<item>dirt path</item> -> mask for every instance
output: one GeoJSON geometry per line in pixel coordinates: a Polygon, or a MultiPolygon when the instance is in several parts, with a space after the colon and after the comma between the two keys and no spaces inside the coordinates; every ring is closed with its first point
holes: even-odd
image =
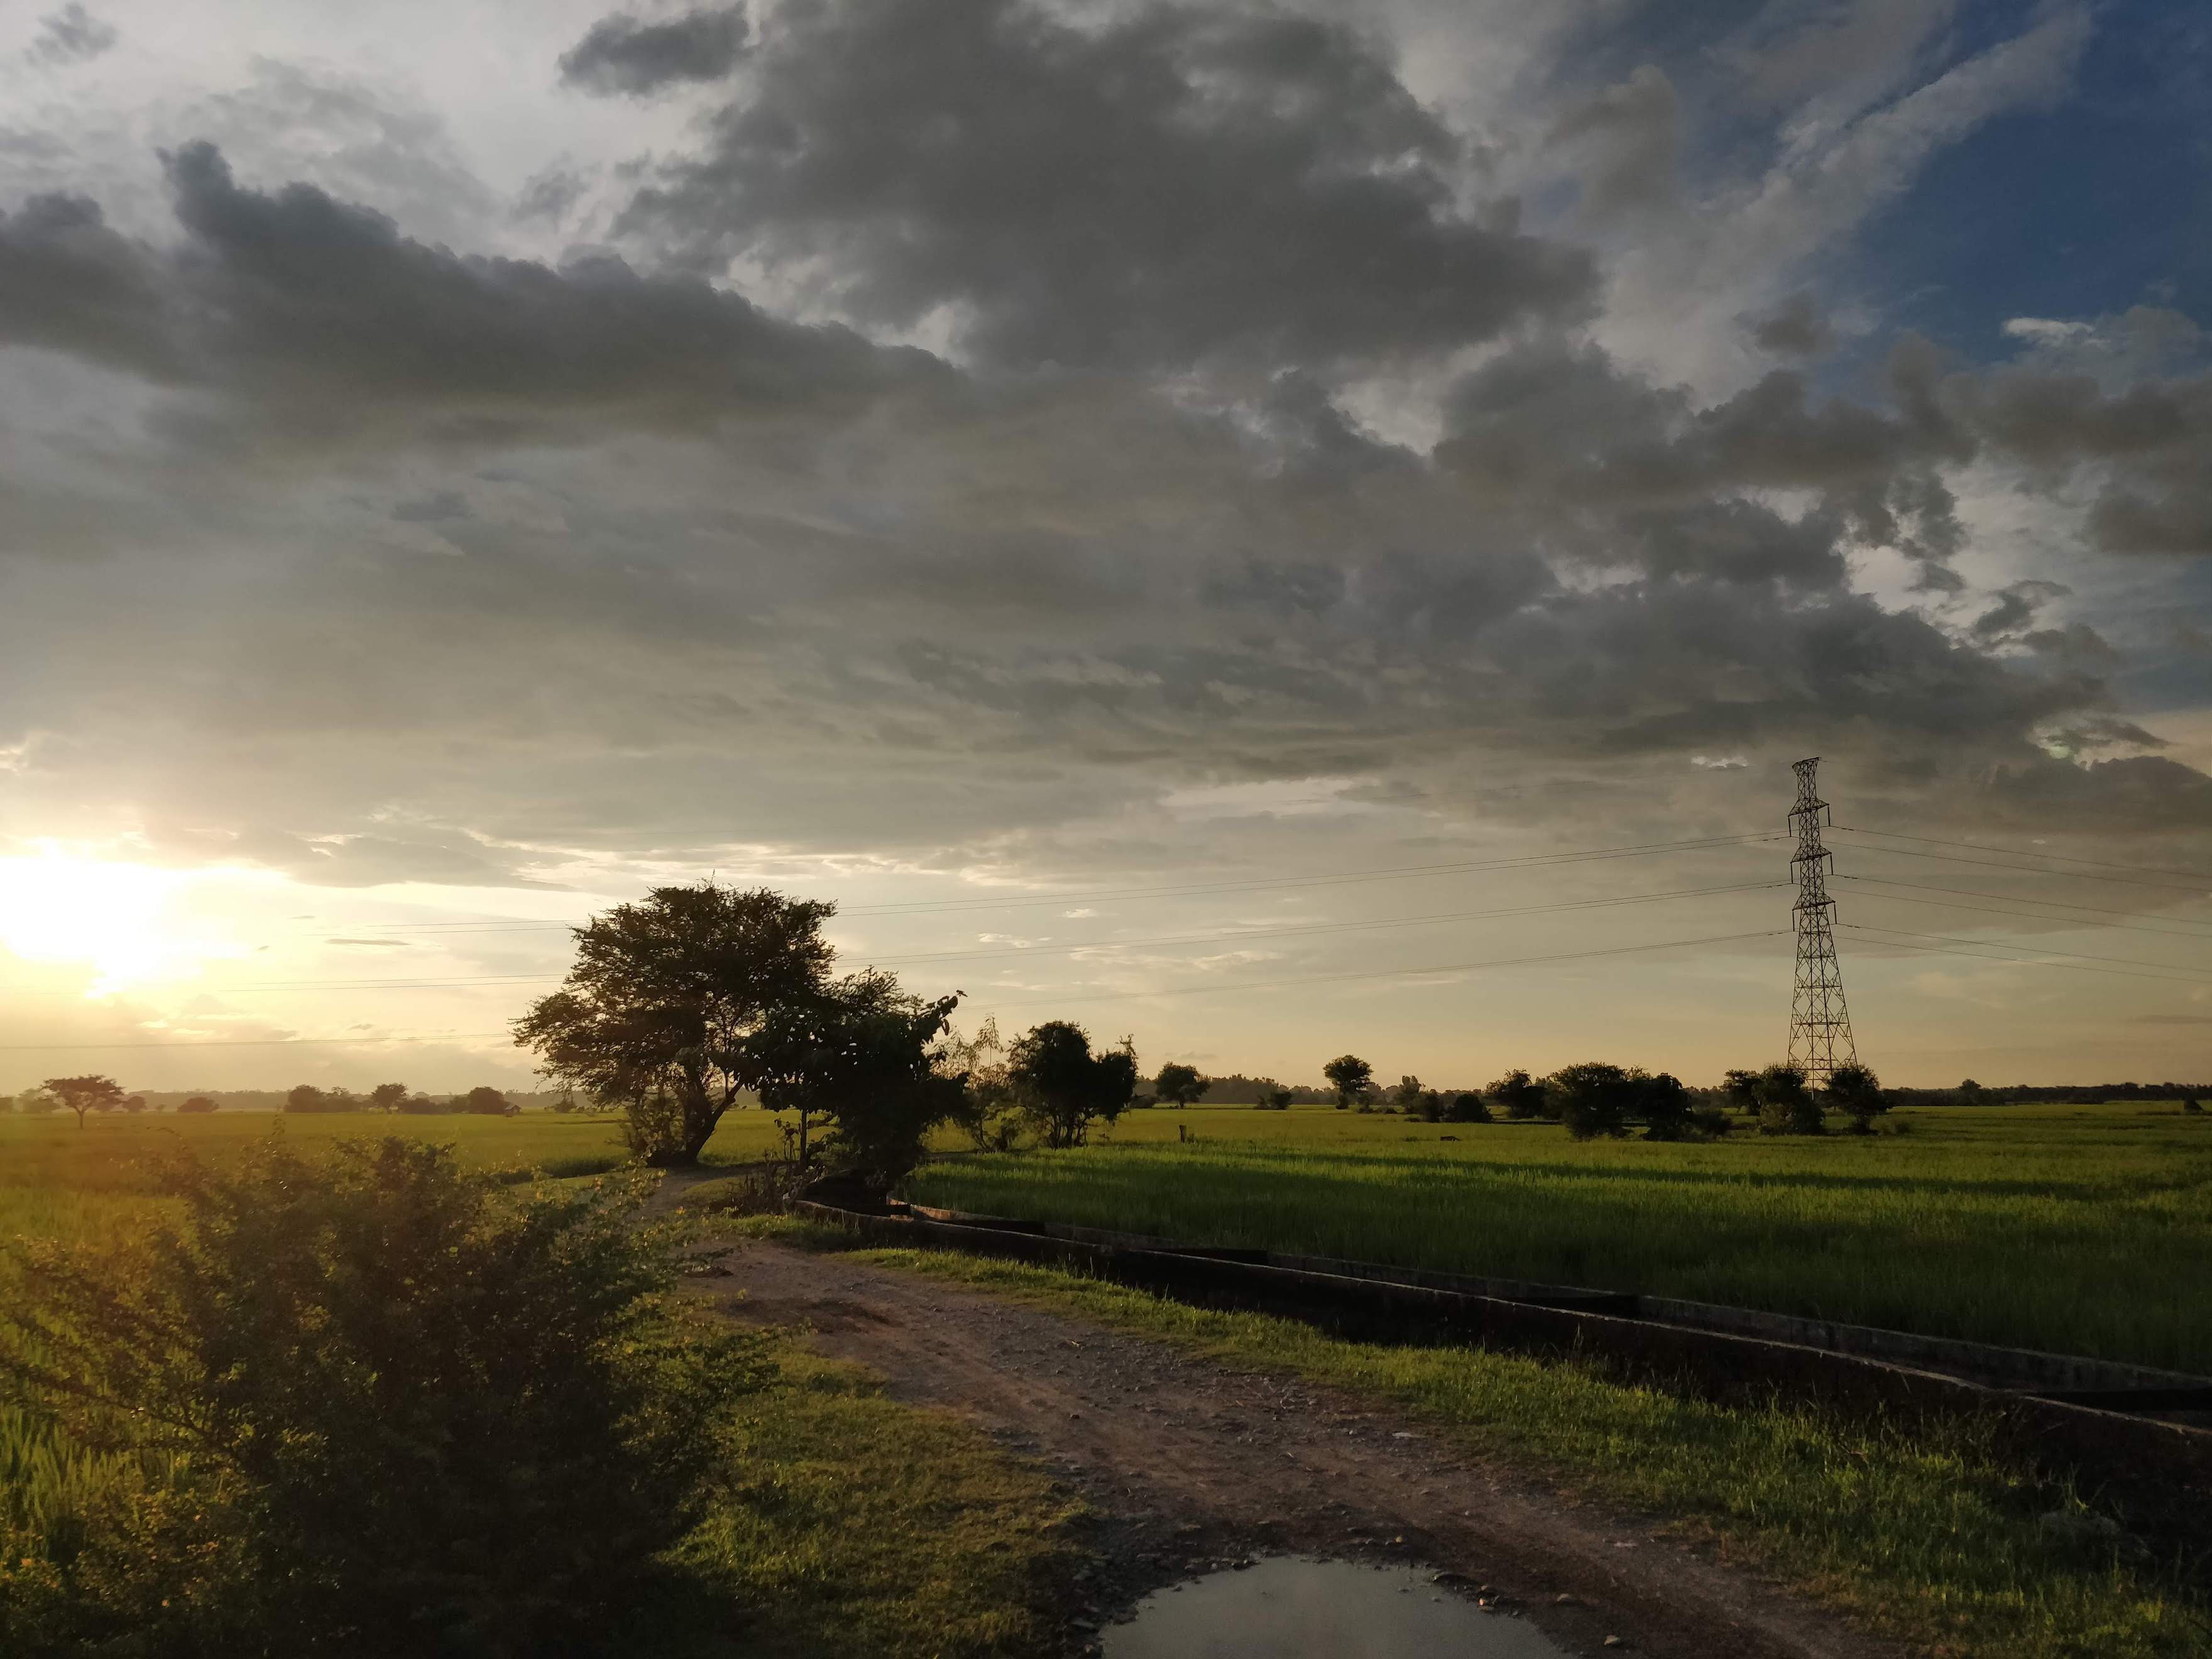
{"type": "Polygon", "coordinates": [[[1071,1617],[1072,1645],[1152,1588],[1265,1549],[1425,1563],[1495,1589],[1501,1606],[1536,1622],[1571,1652],[1598,1653],[1610,1635],[1638,1652],[1701,1659],[1783,1656],[1856,1659],[1899,1651],[1860,1637],[1749,1576],[1707,1560],[1629,1522],[1568,1501],[1448,1449],[1419,1427],[1352,1396],[1195,1358],[1165,1345],[854,1261],[775,1244],[747,1243],[723,1260],[727,1274],[692,1282],[735,1316],[762,1323],[810,1326],[822,1352],[873,1367],[901,1400],[951,1408],[981,1425],[1005,1447],[1048,1463],[1103,1516],[1098,1561],[1071,1617]]]}

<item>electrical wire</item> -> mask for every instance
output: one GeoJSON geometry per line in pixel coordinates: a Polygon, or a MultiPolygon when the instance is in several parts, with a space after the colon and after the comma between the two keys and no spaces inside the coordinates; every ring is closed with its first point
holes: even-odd
{"type": "MultiPolygon", "coordinates": [[[[1972,946],[1978,950],[2024,950],[2035,952],[2035,958],[2001,957],[1975,955],[1973,959],[2008,963],[2013,965],[2033,965],[2077,969],[2081,971],[2097,971],[2184,984],[2212,984],[2212,975],[2193,976],[2185,969],[2174,973],[2144,971],[2166,965],[2144,963],[2128,958],[2113,958],[2045,950],[2007,941],[1985,941],[1842,922],[1839,926],[1855,933],[1902,934],[1902,938],[1878,942],[1906,945],[1910,940],[1940,940],[1951,946],[1972,946]],[[2080,960],[2058,962],[2037,959],[2054,957],[2076,957],[2080,960]],[[2133,963],[2131,968],[2087,965],[2119,963],[2133,963]]],[[[1969,955],[1969,951],[1952,950],[1949,954],[1969,955]]]]}
{"type": "Polygon", "coordinates": [[[1869,835],[1936,845],[2007,854],[2014,856],[2043,859],[2058,862],[2076,863],[2139,874],[2178,876],[2212,884],[2212,873],[2130,865],[2105,860],[2087,860],[2037,850],[2013,848],[1995,845],[1917,836],[1883,830],[1874,830],[1847,825],[1831,825],[1847,833],[1869,835]]]}
{"type": "MultiPolygon", "coordinates": [[[[971,900],[916,901],[840,908],[842,917],[921,915],[1112,900],[1334,886],[1380,880],[1408,879],[1433,875],[1544,867],[1695,850],[1709,850],[1771,843],[1788,839],[1779,832],[1758,832],[1731,836],[1588,849],[1501,860],[1463,860],[1303,877],[1115,889],[1076,890],[1030,896],[971,900]]],[[[410,922],[349,924],[351,933],[417,933],[432,935],[478,932],[568,931],[581,924],[557,921],[504,922],[410,922]]]]}
{"type": "Polygon", "coordinates": [[[2144,879],[2125,876],[2092,873],[2087,871],[2054,871],[1966,857],[1960,854],[1929,852],[1911,848],[1860,842],[1857,850],[1887,854],[1972,865],[2009,871],[2014,873],[2045,876],[2185,891],[2202,896],[2212,896],[2212,886],[2144,879]]]}
{"type": "MultiPolygon", "coordinates": [[[[1864,897],[1901,902],[1930,903],[1942,908],[2038,920],[2085,931],[2124,930],[2184,939],[2212,942],[2212,933],[2192,933],[2122,921],[2091,921],[2071,916],[2043,915],[2034,911],[1962,904],[1938,900],[1910,899],[1900,894],[1866,892],[1864,897]]],[[[2033,898],[2022,899],[2007,896],[1921,884],[1895,882],[1838,872],[1832,878],[1857,886],[1890,886],[1907,888],[1917,893],[1954,893],[1965,896],[1999,900],[2001,903],[2024,904],[2087,911],[2100,916],[2141,915],[2142,912],[2112,910],[2033,898]]],[[[2179,924],[2191,925],[2189,918],[2171,918],[2179,924]]],[[[2212,923],[2193,924],[2212,927],[2212,923]]]]}

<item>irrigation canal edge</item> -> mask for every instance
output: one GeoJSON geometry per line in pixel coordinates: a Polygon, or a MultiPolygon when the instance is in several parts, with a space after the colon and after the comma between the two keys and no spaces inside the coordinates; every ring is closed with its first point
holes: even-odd
{"type": "Polygon", "coordinates": [[[1278,1255],[897,1204],[874,1210],[828,1200],[846,1194],[823,1191],[789,1202],[793,1214],[840,1228],[873,1244],[961,1251],[1072,1269],[1194,1304],[1294,1318],[1348,1340],[1456,1344],[1602,1360],[1622,1372],[1717,1399],[1806,1397],[1838,1408],[1909,1418],[1970,1417],[1996,1421],[2007,1450],[2123,1506],[2140,1529],[2169,1536],[2198,1534],[2212,1515],[2212,1378],[1626,1293],[1407,1272],[1371,1264],[1278,1255]]]}

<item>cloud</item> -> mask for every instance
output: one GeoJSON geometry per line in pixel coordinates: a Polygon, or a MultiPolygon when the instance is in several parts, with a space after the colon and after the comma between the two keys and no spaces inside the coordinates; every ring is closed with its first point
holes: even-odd
{"type": "Polygon", "coordinates": [[[2005,320],[2002,331],[2009,337],[2024,340],[2038,345],[2070,343],[2086,337],[2094,331],[2091,325],[2080,321],[2058,320],[2027,317],[2016,317],[2005,320]]]}
{"type": "Polygon", "coordinates": [[[731,74],[745,53],[750,27],[743,5],[691,10],[664,21],[649,21],[617,13],[601,19],[559,61],[565,83],[601,95],[646,96],[679,83],[716,81],[731,74]]]}
{"type": "Polygon", "coordinates": [[[1151,367],[1210,359],[1315,367],[1474,344],[1526,319],[1586,316],[1595,296],[1594,264],[1582,251],[1481,222],[1456,206],[1465,145],[1398,80],[1382,46],[1346,24],[1256,9],[1146,9],[1074,27],[1030,0],[944,0],[889,6],[831,1],[781,11],[758,44],[746,91],[716,118],[704,153],[668,164],[635,198],[623,223],[714,266],[738,255],[772,269],[804,269],[812,297],[863,325],[908,330],[943,317],[967,355],[994,365],[1151,367]]]}
{"type": "Polygon", "coordinates": [[[118,31],[89,12],[82,3],[73,2],[41,19],[40,33],[24,54],[31,62],[51,66],[87,62],[111,50],[119,41],[118,31]]]}
{"type": "Polygon", "coordinates": [[[1833,346],[1833,331],[1811,292],[1802,290],[1789,296],[1765,315],[1753,320],[1750,330],[1753,339],[1765,351],[1782,356],[1810,357],[1824,355],[1833,346]]]}

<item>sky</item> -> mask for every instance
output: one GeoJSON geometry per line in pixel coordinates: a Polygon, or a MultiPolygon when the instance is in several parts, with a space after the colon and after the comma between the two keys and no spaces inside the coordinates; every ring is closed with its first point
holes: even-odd
{"type": "Polygon", "coordinates": [[[2199,5],[1893,0],[1474,0],[1186,5],[1030,0],[768,0],[719,8],[423,0],[37,0],[0,14],[0,1091],[94,1069],[140,1088],[528,1083],[507,1024],[565,970],[570,924],[662,884],[711,878],[834,899],[842,962],[882,964],[1008,1031],[1062,1017],[1162,1060],[1309,1082],[1340,1051],[1450,1087],[1597,1057],[1707,1080],[1786,1050],[1792,761],[1815,754],[1833,817],[1839,952],[1860,1056],[1891,1083],[2204,1079],[2212,1067],[2212,25],[2199,5]]]}

